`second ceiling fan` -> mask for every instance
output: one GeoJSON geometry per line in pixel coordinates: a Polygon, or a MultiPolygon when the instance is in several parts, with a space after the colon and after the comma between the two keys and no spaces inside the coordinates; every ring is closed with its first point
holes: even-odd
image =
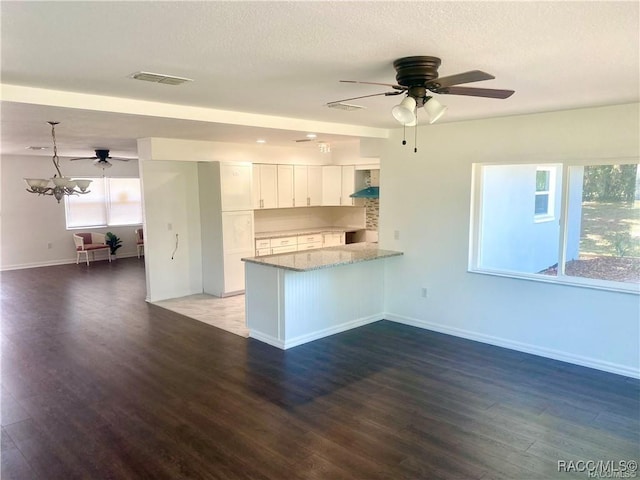
{"type": "Polygon", "coordinates": [[[129,158],[111,157],[108,149],[95,149],[95,156],[89,157],[85,157],[71,158],[70,161],[85,160],[94,160],[94,165],[100,168],[109,168],[113,165],[108,160],[115,160],[119,161],[128,162],[129,158]]]}

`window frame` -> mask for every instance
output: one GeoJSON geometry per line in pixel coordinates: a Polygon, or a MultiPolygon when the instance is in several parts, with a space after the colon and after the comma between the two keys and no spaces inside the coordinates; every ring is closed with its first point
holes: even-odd
{"type": "MultiPolygon", "coordinates": [[[[539,196],[546,195],[548,199],[547,204],[547,208],[545,213],[535,213],[535,201],[534,204],[534,214],[533,219],[535,223],[549,222],[555,220],[555,207],[556,169],[545,165],[537,165],[536,170],[536,174],[541,171],[548,172],[548,189],[546,190],[539,191],[536,184],[534,195],[534,199],[539,196]]],[[[558,166],[558,163],[553,165],[558,166]]],[[[536,182],[537,184],[537,177],[536,182]]]]}
{"type": "MultiPolygon", "coordinates": [[[[64,196],[65,212],[65,226],[66,230],[80,230],[115,227],[126,227],[142,225],[142,217],[140,222],[124,223],[110,223],[111,209],[111,196],[110,181],[114,179],[136,179],[140,184],[140,197],[141,213],[142,211],[142,185],[139,177],[130,176],[108,177],[103,176],[97,177],[86,176],[81,178],[92,180],[92,185],[98,181],[102,182],[104,194],[102,200],[102,207],[104,211],[106,222],[105,224],[101,224],[77,226],[69,226],[68,222],[69,212],[69,208],[68,196],[64,196]]],[[[88,189],[91,190],[91,184],[88,189]]]]}
{"type": "Polygon", "coordinates": [[[565,275],[565,270],[567,247],[566,241],[569,222],[570,171],[572,167],[578,167],[592,165],[638,164],[640,169],[640,157],[618,157],[614,158],[558,159],[551,161],[479,162],[472,164],[472,172],[469,235],[468,273],[496,276],[545,283],[640,295],[640,284],[627,282],[622,282],[565,275]],[[545,165],[561,165],[562,176],[561,177],[559,231],[558,269],[556,276],[501,269],[492,269],[480,266],[482,262],[481,254],[482,236],[481,228],[482,214],[482,194],[483,190],[482,179],[483,167],[493,165],[540,165],[543,169],[545,165]]]}

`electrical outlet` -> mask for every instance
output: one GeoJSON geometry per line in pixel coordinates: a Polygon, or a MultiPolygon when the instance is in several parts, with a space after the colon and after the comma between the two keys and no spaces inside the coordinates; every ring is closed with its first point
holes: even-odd
{"type": "Polygon", "coordinates": [[[172,223],[168,223],[167,225],[168,231],[172,231],[173,228],[172,223]]]}
{"type": "Polygon", "coordinates": [[[48,242],[47,245],[47,249],[52,249],[52,242],[48,242]]]}
{"type": "Polygon", "coordinates": [[[399,240],[400,238],[400,234],[399,230],[395,230],[394,233],[394,238],[395,240],[399,240]]]}
{"type": "Polygon", "coordinates": [[[427,288],[423,287],[421,290],[421,295],[423,298],[427,298],[427,288]]]}

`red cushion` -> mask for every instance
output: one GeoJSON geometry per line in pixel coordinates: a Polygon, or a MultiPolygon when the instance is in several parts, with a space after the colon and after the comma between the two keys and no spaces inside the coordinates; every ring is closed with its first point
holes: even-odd
{"type": "MultiPolygon", "coordinates": [[[[84,246],[84,250],[92,250],[107,249],[111,248],[107,245],[101,244],[85,244],[84,246]]],[[[78,250],[82,250],[82,248],[78,246],[78,250]]]]}
{"type": "Polygon", "coordinates": [[[87,244],[91,244],[92,240],[92,236],[91,233],[77,233],[76,235],[82,238],[85,245],[87,244]]]}

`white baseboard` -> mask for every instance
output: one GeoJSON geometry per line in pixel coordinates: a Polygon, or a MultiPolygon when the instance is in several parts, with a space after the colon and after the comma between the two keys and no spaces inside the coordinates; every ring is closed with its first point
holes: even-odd
{"type": "Polygon", "coordinates": [[[285,349],[284,342],[276,338],[271,336],[254,330],[250,330],[249,337],[283,350],[285,349]]]}
{"type": "Polygon", "coordinates": [[[631,367],[582,356],[570,354],[556,350],[483,334],[467,330],[394,314],[388,313],[383,317],[387,320],[450,335],[527,353],[586,367],[634,378],[640,378],[640,371],[631,367]]]}
{"type": "Polygon", "coordinates": [[[281,349],[285,350],[291,348],[322,338],[366,325],[384,319],[384,313],[377,314],[347,322],[339,325],[327,328],[303,335],[284,341],[250,328],[250,337],[281,349]]]}
{"type": "MultiPolygon", "coordinates": [[[[76,258],[74,257],[70,259],[62,259],[39,262],[11,265],[4,265],[0,267],[0,271],[7,271],[24,269],[45,267],[61,265],[72,264],[76,264],[76,258]]],[[[118,254],[116,258],[124,258],[137,257],[137,252],[126,254],[118,254]]],[[[86,261],[81,259],[79,264],[84,264],[86,267],[86,261]]],[[[109,261],[105,258],[96,260],[96,262],[103,261],[109,261]]],[[[116,262],[117,260],[111,260],[116,262]]],[[[92,262],[95,260],[89,260],[92,262]]]]}
{"type": "Polygon", "coordinates": [[[361,318],[338,325],[307,334],[296,337],[290,340],[286,340],[284,343],[284,349],[286,349],[339,333],[356,328],[381,320],[385,318],[383,313],[379,313],[370,316],[361,318]]]}

